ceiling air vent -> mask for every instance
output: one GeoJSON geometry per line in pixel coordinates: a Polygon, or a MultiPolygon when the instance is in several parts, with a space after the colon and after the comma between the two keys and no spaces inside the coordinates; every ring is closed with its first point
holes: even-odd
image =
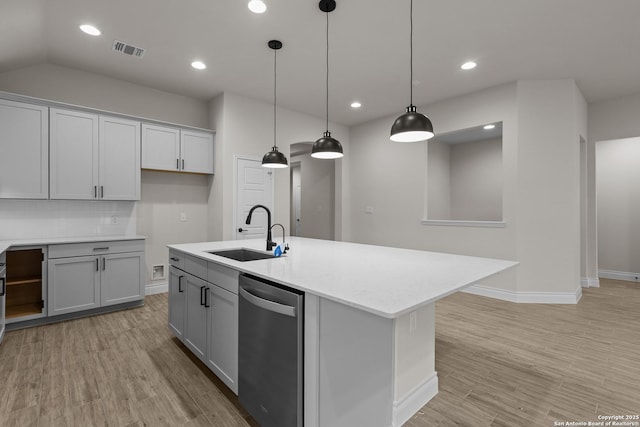
{"type": "Polygon", "coordinates": [[[127,43],[118,40],[114,40],[112,49],[117,52],[119,52],[128,55],[142,58],[145,53],[145,48],[137,47],[127,43]]]}

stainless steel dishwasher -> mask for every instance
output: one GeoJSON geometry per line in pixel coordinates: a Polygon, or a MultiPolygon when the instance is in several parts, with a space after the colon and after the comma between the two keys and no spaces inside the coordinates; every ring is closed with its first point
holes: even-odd
{"type": "Polygon", "coordinates": [[[304,293],[245,274],[240,277],[239,295],[239,336],[238,395],[241,404],[262,427],[303,427],[303,339],[304,293]]]}

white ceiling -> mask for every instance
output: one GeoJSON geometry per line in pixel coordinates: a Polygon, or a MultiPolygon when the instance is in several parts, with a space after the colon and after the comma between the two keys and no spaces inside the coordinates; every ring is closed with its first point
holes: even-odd
{"type": "MultiPolygon", "coordinates": [[[[225,91],[273,102],[273,52],[265,45],[269,39],[279,38],[285,46],[278,53],[278,105],[320,117],[324,117],[325,65],[325,17],[316,0],[266,0],[268,12],[257,16],[246,9],[247,0],[0,0],[0,72],[44,62],[90,71],[167,91],[207,100],[225,91]],[[111,49],[114,38],[148,49],[142,59],[115,53],[111,49]],[[103,30],[99,38],[80,33],[78,25],[88,22],[103,30]],[[204,72],[192,69],[189,63],[199,58],[209,66],[204,72]]],[[[640,0],[414,0],[414,81],[414,104],[420,105],[520,79],[546,79],[573,78],[589,102],[640,92],[640,0]],[[464,73],[459,67],[465,60],[476,60],[478,68],[464,73]]],[[[349,125],[404,111],[409,99],[409,0],[337,0],[337,9],[330,14],[330,120],[349,125]],[[351,110],[349,103],[357,98],[364,106],[359,110],[351,110]]]]}

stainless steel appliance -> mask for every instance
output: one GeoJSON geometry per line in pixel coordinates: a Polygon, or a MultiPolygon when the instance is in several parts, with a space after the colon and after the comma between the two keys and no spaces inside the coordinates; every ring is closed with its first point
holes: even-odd
{"type": "Polygon", "coordinates": [[[245,274],[240,276],[239,296],[239,340],[238,393],[240,402],[244,407],[262,427],[303,427],[303,339],[304,293],[245,274]]]}

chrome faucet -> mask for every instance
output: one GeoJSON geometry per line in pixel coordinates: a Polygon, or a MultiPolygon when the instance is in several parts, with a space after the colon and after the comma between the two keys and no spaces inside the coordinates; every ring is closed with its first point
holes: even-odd
{"type": "Polygon", "coordinates": [[[246,219],[246,225],[250,225],[252,216],[254,210],[258,208],[262,208],[266,211],[267,215],[267,229],[266,246],[266,250],[269,251],[277,244],[272,241],[271,226],[271,212],[266,206],[257,204],[253,206],[250,210],[246,219]]]}

